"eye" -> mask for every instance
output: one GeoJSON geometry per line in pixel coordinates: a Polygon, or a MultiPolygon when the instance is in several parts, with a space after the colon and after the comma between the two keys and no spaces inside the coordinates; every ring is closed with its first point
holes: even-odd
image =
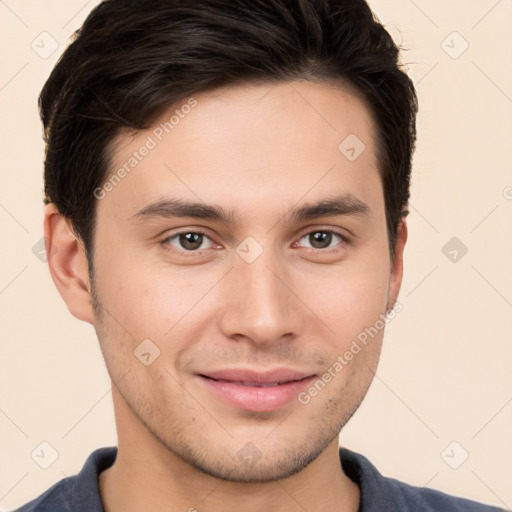
{"type": "MultiPolygon", "coordinates": [[[[199,231],[183,231],[167,237],[160,242],[168,250],[184,253],[198,253],[203,250],[216,247],[214,243],[206,233],[199,231]]],[[[311,249],[321,250],[327,253],[326,249],[332,249],[344,243],[348,243],[348,239],[342,234],[332,230],[316,230],[305,234],[299,240],[301,246],[311,249]]]]}
{"type": "Polygon", "coordinates": [[[211,248],[213,244],[206,233],[193,231],[184,231],[173,235],[164,239],[162,242],[163,245],[170,245],[179,251],[192,252],[197,252],[204,249],[211,248]],[[205,245],[206,240],[210,241],[210,245],[205,245]]]}
{"type": "Polygon", "coordinates": [[[307,235],[302,236],[300,240],[306,240],[307,244],[306,247],[314,249],[327,249],[332,248],[339,244],[339,243],[348,242],[345,236],[335,231],[329,230],[318,230],[305,234],[307,235]],[[334,245],[330,245],[333,243],[334,241],[334,245]]]}

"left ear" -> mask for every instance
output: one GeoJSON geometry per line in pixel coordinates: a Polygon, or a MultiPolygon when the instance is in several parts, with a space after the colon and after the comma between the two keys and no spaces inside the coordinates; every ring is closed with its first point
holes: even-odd
{"type": "Polygon", "coordinates": [[[407,239],[408,233],[406,220],[404,215],[401,219],[397,229],[397,233],[395,245],[395,254],[394,259],[391,263],[391,271],[389,283],[388,305],[387,308],[391,309],[397,300],[402,281],[403,273],[403,257],[404,249],[407,239]]]}

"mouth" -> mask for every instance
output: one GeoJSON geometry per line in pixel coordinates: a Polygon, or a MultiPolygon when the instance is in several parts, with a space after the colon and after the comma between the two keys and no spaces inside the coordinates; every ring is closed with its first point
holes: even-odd
{"type": "Polygon", "coordinates": [[[229,369],[213,372],[204,373],[196,375],[200,381],[215,399],[238,409],[257,412],[267,412],[279,410],[297,401],[297,395],[315,379],[315,374],[288,369],[279,369],[261,372],[239,369],[229,369]]]}
{"type": "Polygon", "coordinates": [[[280,386],[284,384],[287,384],[291,382],[299,382],[297,381],[292,381],[270,382],[266,383],[258,382],[252,381],[254,382],[246,381],[233,381],[221,379],[212,379],[206,375],[201,377],[209,378],[218,382],[222,382],[234,384],[243,386],[252,387],[271,387],[280,386]]]}

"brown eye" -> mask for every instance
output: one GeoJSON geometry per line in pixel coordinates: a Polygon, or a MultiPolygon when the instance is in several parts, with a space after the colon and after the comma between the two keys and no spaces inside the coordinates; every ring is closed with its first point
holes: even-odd
{"type": "Polygon", "coordinates": [[[315,249],[325,249],[333,247],[339,243],[345,241],[345,238],[340,234],[336,232],[328,230],[317,230],[319,231],[314,231],[307,234],[302,237],[301,240],[306,240],[308,245],[304,246],[315,249]],[[330,245],[334,242],[338,242],[333,245],[330,245]]]}
{"type": "Polygon", "coordinates": [[[201,245],[203,241],[203,235],[199,233],[183,233],[178,235],[178,240],[182,247],[188,250],[193,250],[198,249],[201,245]]]}
{"type": "Polygon", "coordinates": [[[172,246],[172,249],[183,252],[194,252],[199,250],[197,249],[205,249],[211,247],[212,244],[208,237],[205,233],[197,232],[189,232],[185,231],[168,237],[161,243],[172,246]],[[210,246],[204,246],[206,241],[210,241],[210,246]]]}

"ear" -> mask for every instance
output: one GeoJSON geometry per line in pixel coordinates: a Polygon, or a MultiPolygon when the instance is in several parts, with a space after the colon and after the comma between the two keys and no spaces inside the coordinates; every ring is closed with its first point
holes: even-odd
{"type": "Polygon", "coordinates": [[[53,280],[60,294],[64,300],[70,312],[77,318],[92,324],[94,317],[90,293],[90,286],[87,260],[84,247],[71,230],[69,222],[58,210],[54,203],[45,205],[44,212],[44,230],[46,254],[50,272],[53,280]]]}
{"type": "Polygon", "coordinates": [[[391,271],[389,283],[388,305],[388,309],[391,309],[397,300],[402,281],[403,273],[403,255],[408,233],[406,220],[404,215],[401,219],[397,229],[397,233],[395,245],[395,257],[391,264],[391,271]]]}

